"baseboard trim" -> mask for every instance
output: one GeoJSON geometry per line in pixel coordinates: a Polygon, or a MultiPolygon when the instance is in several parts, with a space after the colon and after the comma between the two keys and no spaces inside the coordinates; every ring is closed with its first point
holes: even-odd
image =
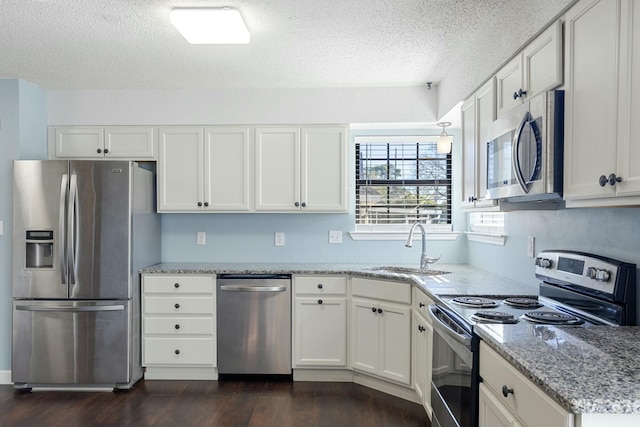
{"type": "Polygon", "coordinates": [[[325,382],[353,382],[353,374],[351,371],[344,369],[294,369],[293,374],[293,380],[296,381],[325,382]]]}
{"type": "Polygon", "coordinates": [[[147,367],[144,374],[144,379],[147,380],[218,380],[218,372],[217,368],[197,368],[175,367],[147,367]]]}
{"type": "Polygon", "coordinates": [[[13,383],[11,379],[11,370],[1,370],[0,373],[0,384],[5,385],[12,385],[13,383]]]}

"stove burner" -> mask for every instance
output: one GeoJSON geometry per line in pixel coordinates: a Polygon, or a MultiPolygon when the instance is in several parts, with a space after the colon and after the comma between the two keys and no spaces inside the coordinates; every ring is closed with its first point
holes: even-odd
{"type": "Polygon", "coordinates": [[[503,302],[507,305],[519,308],[538,308],[543,306],[537,299],[532,298],[510,297],[511,298],[506,298],[503,302]]]}
{"type": "Polygon", "coordinates": [[[522,317],[527,320],[536,323],[548,324],[567,325],[578,325],[584,323],[584,320],[574,316],[567,314],[557,312],[545,311],[534,311],[524,314],[522,317]]]}
{"type": "Polygon", "coordinates": [[[480,308],[491,308],[498,307],[500,304],[491,299],[482,297],[476,297],[472,296],[468,297],[463,296],[461,297],[452,298],[451,302],[458,305],[465,307],[480,308]]]}
{"type": "Polygon", "coordinates": [[[498,323],[502,324],[511,323],[517,323],[517,319],[512,315],[507,313],[496,311],[485,310],[481,310],[474,313],[471,317],[471,319],[479,322],[498,323]]]}

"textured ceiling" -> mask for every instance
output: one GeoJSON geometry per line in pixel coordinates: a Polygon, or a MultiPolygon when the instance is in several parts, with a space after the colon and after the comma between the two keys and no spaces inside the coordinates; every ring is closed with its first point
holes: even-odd
{"type": "Polygon", "coordinates": [[[261,88],[388,87],[422,85],[428,81],[440,83],[455,74],[456,80],[448,84],[449,96],[459,97],[455,91],[470,91],[572,0],[208,0],[0,0],[0,78],[22,78],[47,89],[126,89],[261,88]],[[168,21],[172,7],[231,6],[240,10],[251,33],[251,44],[221,46],[189,45],[168,21]]]}

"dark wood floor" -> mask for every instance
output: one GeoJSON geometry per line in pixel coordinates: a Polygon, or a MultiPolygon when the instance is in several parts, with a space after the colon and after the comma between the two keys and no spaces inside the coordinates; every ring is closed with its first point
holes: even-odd
{"type": "Polygon", "coordinates": [[[391,426],[395,427],[414,426],[431,426],[422,406],[355,384],[346,383],[235,381],[142,381],[128,392],[77,392],[55,391],[19,392],[8,386],[0,386],[0,426],[45,426],[49,427],[102,426],[248,426],[252,427],[265,426],[283,427],[292,426],[325,426],[329,427],[348,426],[391,426]]]}

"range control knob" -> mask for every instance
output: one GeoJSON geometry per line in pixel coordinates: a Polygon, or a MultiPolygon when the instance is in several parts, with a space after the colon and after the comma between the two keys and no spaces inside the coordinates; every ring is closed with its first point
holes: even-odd
{"type": "Polygon", "coordinates": [[[589,267],[587,270],[587,276],[591,279],[598,281],[606,282],[609,281],[611,275],[609,271],[604,269],[600,269],[593,267],[589,267]]]}
{"type": "Polygon", "coordinates": [[[542,268],[551,268],[553,264],[553,261],[549,259],[540,257],[537,257],[535,261],[535,265],[542,268]]]}

